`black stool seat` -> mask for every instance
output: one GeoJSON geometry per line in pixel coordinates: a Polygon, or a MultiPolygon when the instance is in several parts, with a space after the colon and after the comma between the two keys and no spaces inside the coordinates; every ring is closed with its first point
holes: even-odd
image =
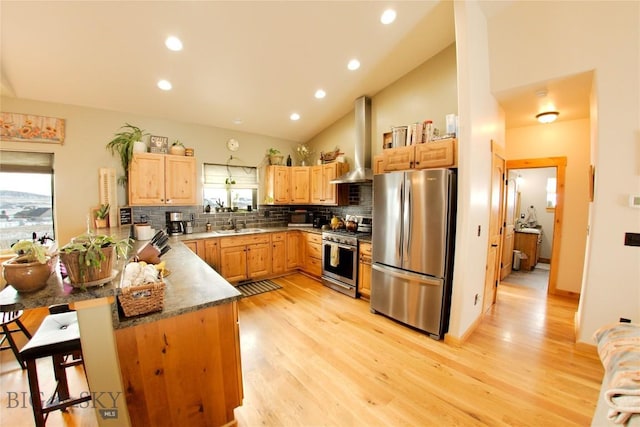
{"type": "Polygon", "coordinates": [[[70,406],[91,400],[91,396],[88,392],[85,396],[78,398],[70,397],[66,372],[67,367],[82,363],[82,359],[67,363],[67,356],[81,354],[81,344],[76,311],[71,311],[47,315],[41,325],[31,339],[20,352],[22,359],[26,362],[34,417],[38,427],[44,426],[48,413],[58,409],[63,410],[70,406]],[[45,357],[52,357],[55,377],[57,384],[54,392],[44,405],[40,398],[40,391],[37,374],[36,360],[45,357]]]}
{"type": "Polygon", "coordinates": [[[30,340],[32,336],[19,319],[23,313],[22,309],[17,311],[0,312],[0,326],[2,330],[0,340],[0,350],[11,350],[22,368],[25,369],[26,365],[21,357],[16,343],[12,335],[13,333],[22,332],[30,340]],[[1,346],[4,344],[5,340],[8,341],[9,346],[1,346]],[[12,329],[12,324],[16,325],[18,329],[12,329]]]}

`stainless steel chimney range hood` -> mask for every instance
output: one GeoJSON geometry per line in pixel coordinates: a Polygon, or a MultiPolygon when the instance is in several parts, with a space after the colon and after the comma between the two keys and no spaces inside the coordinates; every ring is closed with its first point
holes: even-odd
{"type": "Polygon", "coordinates": [[[345,174],[329,182],[334,184],[357,183],[365,183],[372,182],[373,178],[373,174],[371,168],[371,99],[365,96],[363,96],[355,100],[355,131],[356,137],[355,141],[354,164],[354,170],[350,171],[345,174]]]}

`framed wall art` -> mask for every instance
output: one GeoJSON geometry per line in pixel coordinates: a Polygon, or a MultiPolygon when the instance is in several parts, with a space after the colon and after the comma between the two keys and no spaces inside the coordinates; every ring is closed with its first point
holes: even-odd
{"type": "Polygon", "coordinates": [[[150,138],[150,153],[158,153],[167,154],[168,150],[168,137],[162,136],[155,136],[153,134],[150,138]]]}
{"type": "Polygon", "coordinates": [[[47,117],[29,114],[2,112],[0,115],[0,140],[20,142],[28,142],[53,143],[62,144],[64,140],[65,128],[65,119],[47,117]]]}

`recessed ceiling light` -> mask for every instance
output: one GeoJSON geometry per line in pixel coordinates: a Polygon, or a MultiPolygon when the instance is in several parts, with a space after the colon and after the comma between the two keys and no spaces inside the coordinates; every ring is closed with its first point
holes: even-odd
{"type": "Polygon", "coordinates": [[[382,24],[386,25],[390,24],[395,21],[396,17],[396,11],[392,9],[386,9],[381,16],[380,20],[382,24]]]}
{"type": "Polygon", "coordinates": [[[326,92],[324,90],[320,89],[318,89],[315,93],[315,98],[320,99],[324,98],[326,96],[326,92]]]}
{"type": "Polygon", "coordinates": [[[544,112],[536,115],[537,120],[541,123],[548,124],[546,123],[551,123],[555,121],[559,115],[559,112],[555,111],[547,111],[549,112],[544,112]]]}
{"type": "Polygon", "coordinates": [[[172,89],[172,84],[167,80],[159,80],[157,84],[157,85],[161,90],[168,91],[172,89]]]}
{"type": "Polygon", "coordinates": [[[296,121],[300,119],[300,115],[297,113],[293,113],[290,115],[290,119],[293,121],[296,121]]]}
{"type": "Polygon", "coordinates": [[[174,51],[180,51],[183,49],[183,45],[181,41],[181,40],[174,36],[170,36],[165,40],[165,44],[168,49],[174,51]]]}
{"type": "Polygon", "coordinates": [[[239,125],[243,123],[243,121],[239,118],[237,118],[233,120],[233,122],[235,125],[239,125]]]}
{"type": "Polygon", "coordinates": [[[356,70],[360,67],[360,63],[357,59],[353,59],[349,61],[348,65],[348,69],[352,71],[356,70]]]}

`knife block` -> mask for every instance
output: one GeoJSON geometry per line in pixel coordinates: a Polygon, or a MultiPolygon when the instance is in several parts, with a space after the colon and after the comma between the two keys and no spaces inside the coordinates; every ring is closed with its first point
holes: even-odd
{"type": "Polygon", "coordinates": [[[138,250],[137,255],[138,260],[146,262],[150,264],[157,264],[161,262],[159,255],[160,255],[160,251],[153,245],[149,242],[148,242],[138,250]]]}

